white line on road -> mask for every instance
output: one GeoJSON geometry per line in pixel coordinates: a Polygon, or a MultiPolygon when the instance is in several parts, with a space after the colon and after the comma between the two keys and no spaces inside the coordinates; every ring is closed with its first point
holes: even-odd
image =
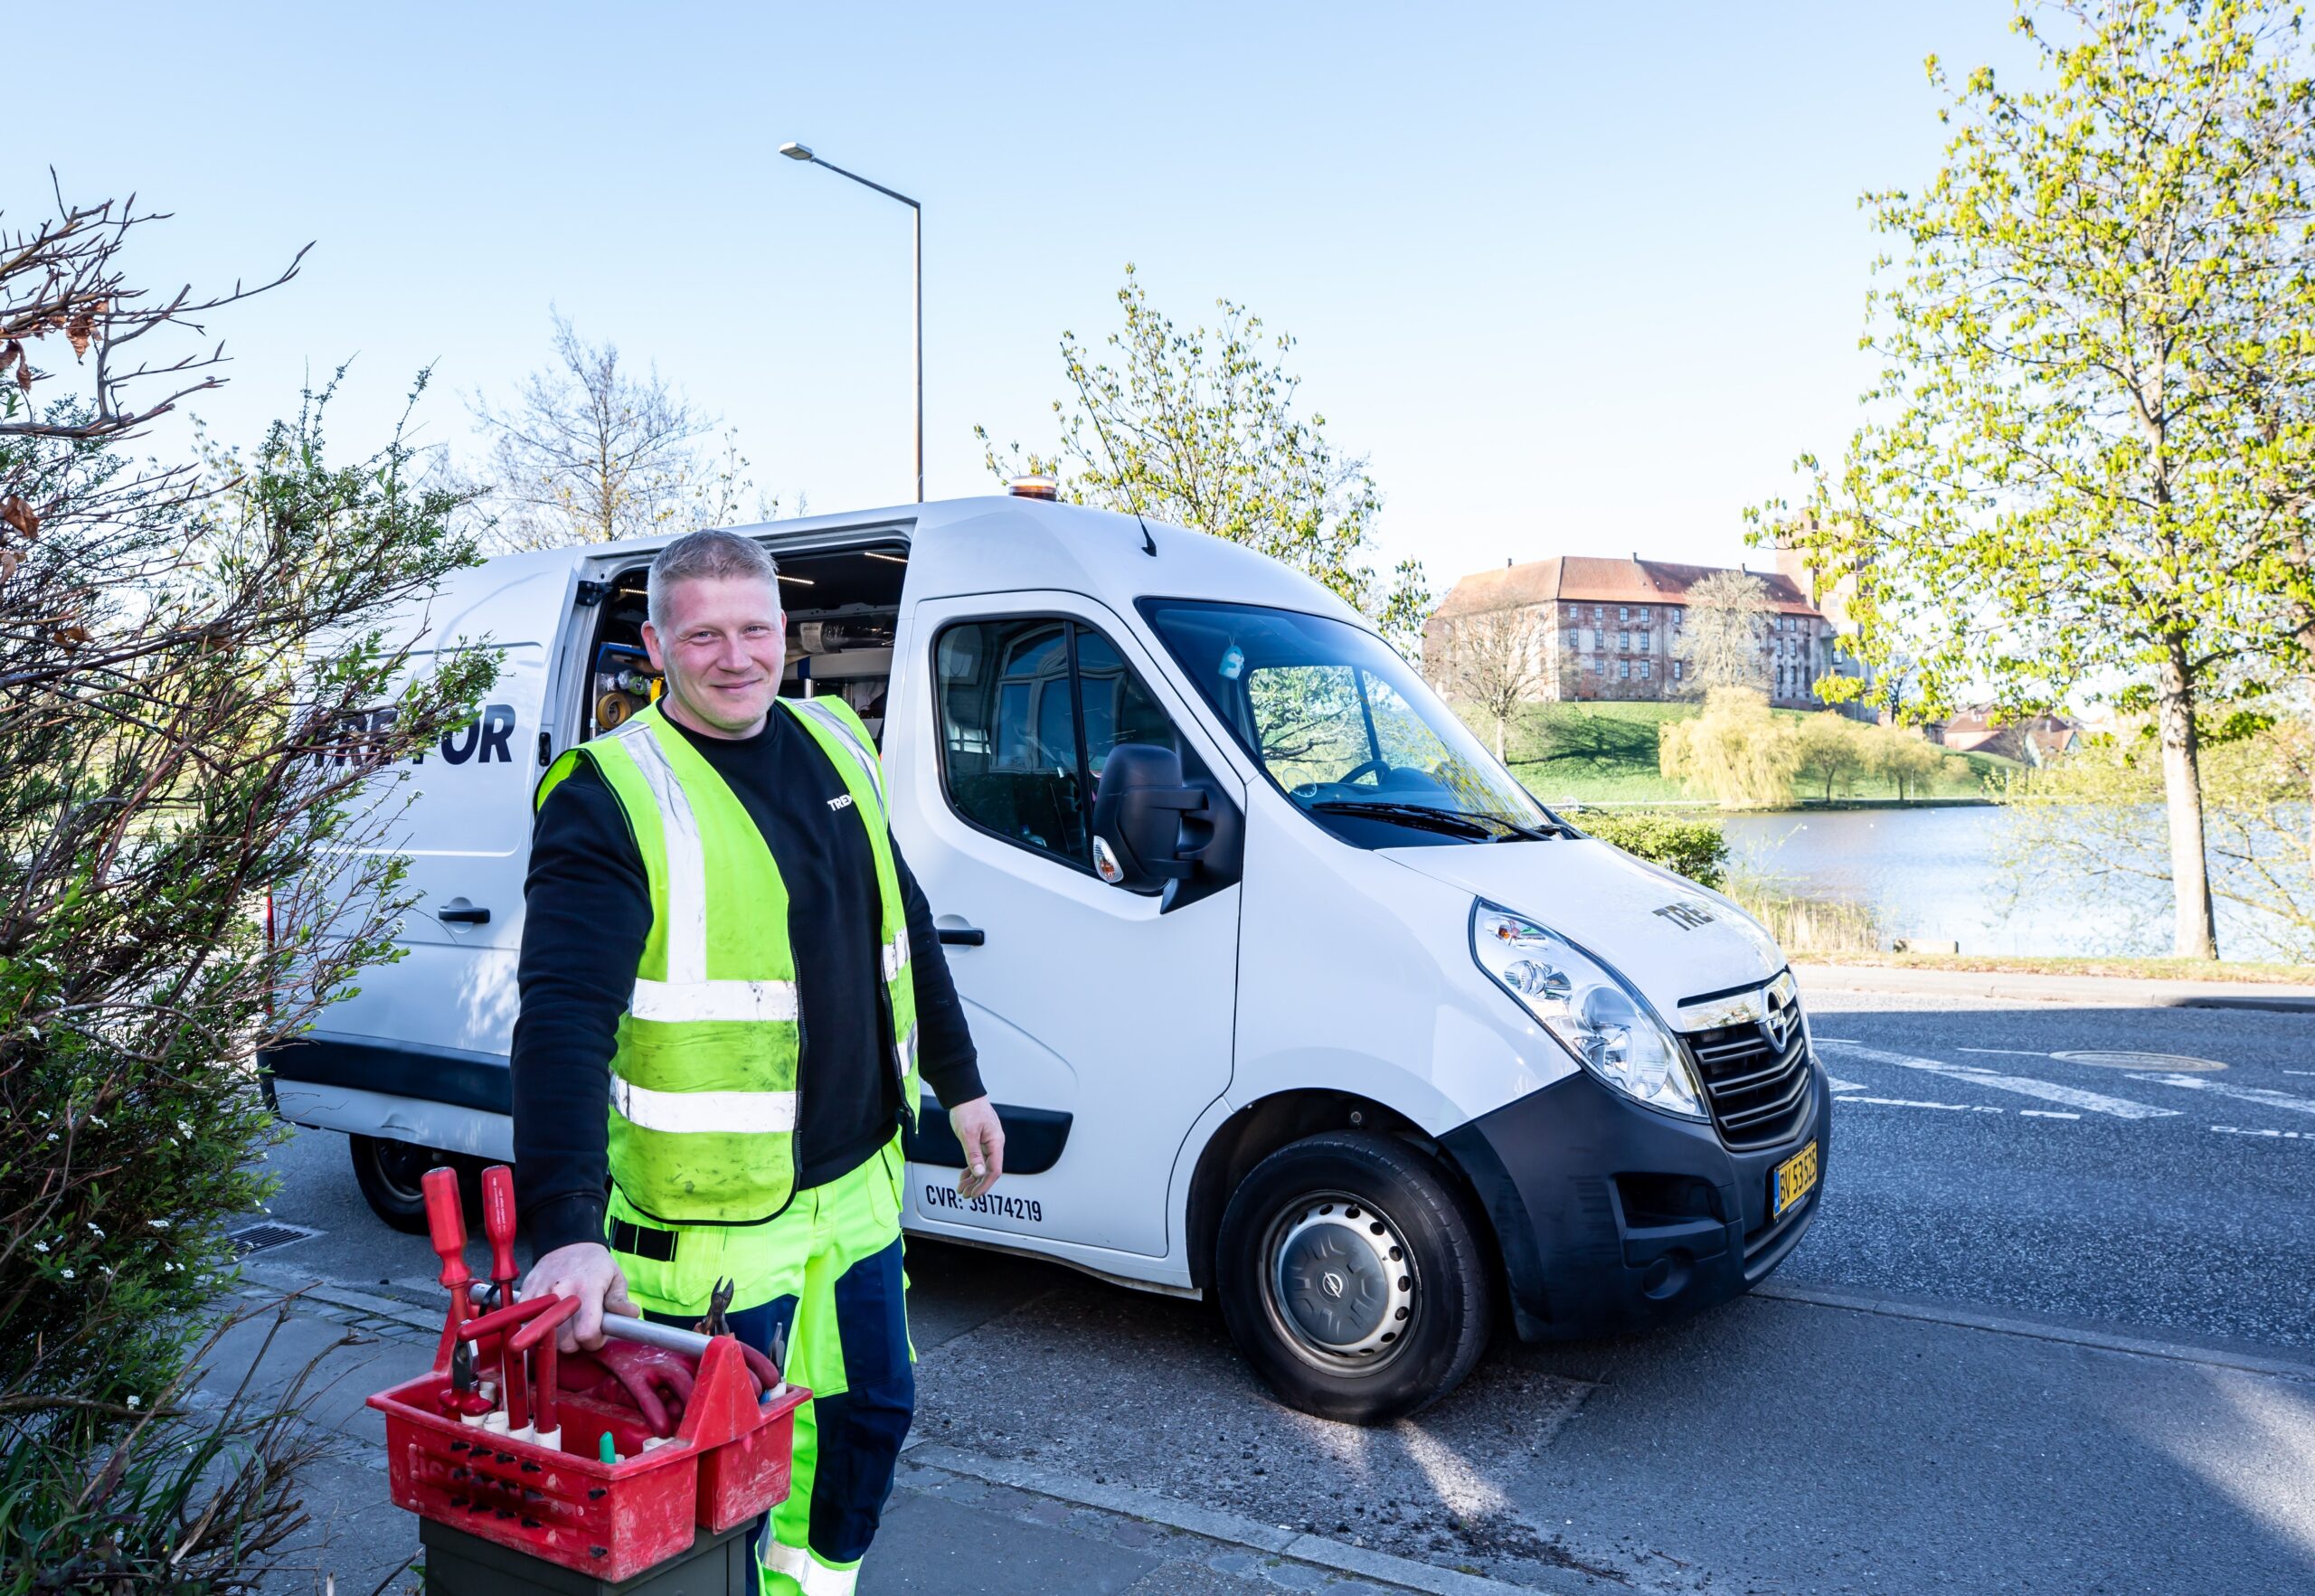
{"type": "Polygon", "coordinates": [[[1862,1091],[1866,1083],[1848,1081],[1828,1074],[1828,1087],[1831,1091],[1839,1092],[1862,1091]]]}
{"type": "Polygon", "coordinates": [[[2315,1133],[2263,1129],[2248,1129],[2231,1126],[2216,1125],[2209,1128],[2216,1133],[2271,1138],[2315,1140],[2315,1133]]]}
{"type": "Polygon", "coordinates": [[[2217,1082],[2199,1076],[2182,1074],[2132,1074],[2129,1079],[2195,1090],[2207,1091],[2238,1100],[2304,1113],[2315,1113],[2315,1100],[2266,1089],[2217,1082]]]}
{"type": "Polygon", "coordinates": [[[2315,1071],[2289,1070],[2285,1069],[2280,1072],[2298,1076],[2315,1076],[2315,1071]]]}
{"type": "Polygon", "coordinates": [[[1836,1100],[1907,1108],[1998,1114],[2007,1111],[2001,1107],[1886,1098],[1876,1096],[1853,1095],[1843,1097],[1836,1100]]]}
{"type": "Polygon", "coordinates": [[[2126,1120],[2175,1116],[2179,1110],[2146,1104],[2033,1078],[2004,1074],[1972,1066],[1876,1049],[1854,1043],[1819,1038],[1820,1046],[1833,1045],[1858,1060],[1928,1072],[2126,1120]]]}
{"type": "Polygon", "coordinates": [[[2028,1117],[2075,1120],[2082,1119],[2081,1113],[2072,1111],[2033,1110],[2022,1110],[2018,1111],[2021,1117],[2028,1117]]]}
{"type": "Polygon", "coordinates": [[[2023,1050],[2001,1048],[1981,1048],[1956,1046],[1953,1050],[1965,1053],[2037,1057],[2051,1057],[2049,1053],[2040,1050],[2023,1050]]]}

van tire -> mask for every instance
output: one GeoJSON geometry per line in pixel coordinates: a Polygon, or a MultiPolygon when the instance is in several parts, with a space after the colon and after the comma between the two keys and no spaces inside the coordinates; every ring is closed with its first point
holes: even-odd
{"type": "MultiPolygon", "coordinates": [[[[429,1230],[420,1180],[427,1171],[441,1164],[458,1167],[461,1162],[457,1157],[409,1143],[350,1133],[349,1144],[354,1176],[364,1198],[374,1214],[390,1227],[403,1233],[422,1234],[429,1230]]],[[[468,1183],[467,1170],[460,1168],[461,1195],[468,1183]]],[[[473,1209],[471,1197],[465,1205],[473,1209]]]]}
{"type": "Polygon", "coordinates": [[[1369,1134],[1328,1133],[1303,1138],[1271,1154],[1244,1178],[1226,1206],[1217,1240],[1214,1276],[1222,1312],[1235,1346],[1286,1402],[1309,1413],[1342,1421],[1378,1425],[1419,1411],[1446,1396],[1468,1375],[1489,1341],[1494,1317],[1493,1271],[1464,1197],[1438,1161],[1398,1139],[1369,1134]]]}

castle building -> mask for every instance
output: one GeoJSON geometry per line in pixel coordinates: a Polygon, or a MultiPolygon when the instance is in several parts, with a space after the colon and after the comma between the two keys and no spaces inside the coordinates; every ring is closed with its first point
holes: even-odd
{"type": "MultiPolygon", "coordinates": [[[[1644,560],[1636,553],[1627,560],[1571,554],[1474,573],[1459,581],[1424,625],[1427,656],[1441,658],[1458,623],[1467,618],[1510,610],[1529,612],[1535,620],[1535,645],[1542,653],[1533,696],[1539,699],[1667,701],[1692,695],[1678,643],[1687,622],[1690,589],[1724,568],[1644,560]]],[[[1790,551],[1779,551],[1778,571],[1748,571],[1763,587],[1768,606],[1760,642],[1762,684],[1778,707],[1822,708],[1813,688],[1819,675],[1858,669],[1835,647],[1839,626],[1810,597],[1806,573],[1790,551]]]]}

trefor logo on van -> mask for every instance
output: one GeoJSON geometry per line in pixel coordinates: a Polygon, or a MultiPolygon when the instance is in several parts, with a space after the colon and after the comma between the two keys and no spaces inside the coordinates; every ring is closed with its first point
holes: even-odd
{"type": "MultiPolygon", "coordinates": [[[[451,765],[485,764],[495,761],[514,762],[510,743],[518,722],[514,706],[492,703],[474,720],[443,732],[436,744],[442,760],[451,765]]],[[[391,706],[348,717],[344,728],[344,740],[334,748],[315,752],[315,764],[374,766],[380,763],[376,751],[398,716],[398,710],[391,706]]],[[[424,764],[426,754],[423,751],[411,756],[411,764],[424,764]]]]}
{"type": "Polygon", "coordinates": [[[1716,917],[1702,903],[1692,902],[1680,902],[1657,908],[1650,912],[1670,921],[1685,930],[1697,928],[1714,921],[1716,917]]]}

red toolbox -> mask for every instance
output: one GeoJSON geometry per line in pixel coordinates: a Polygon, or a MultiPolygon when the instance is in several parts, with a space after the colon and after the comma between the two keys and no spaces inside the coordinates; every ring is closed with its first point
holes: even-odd
{"type": "Polygon", "coordinates": [[[368,1404],[385,1413],[391,1494],[395,1505],[478,1536],[608,1582],[621,1581],[693,1547],[695,1527],[719,1532],[760,1516],[788,1496],[793,1412],[810,1393],[795,1384],[759,1403],[737,1344],[723,1339],[703,1356],[693,1397],[673,1440],[646,1451],[647,1433],[631,1409],[573,1393],[562,1396],[561,1449],[552,1449],[444,1417],[435,1400],[447,1377],[447,1365],[369,1397],[368,1404]],[[621,1460],[604,1465],[595,1454],[603,1432],[611,1432],[621,1460]]]}
{"type": "MultiPolygon", "coordinates": [[[[366,1399],[385,1416],[391,1497],[397,1506],[461,1532],[612,1584],[694,1549],[696,1530],[719,1533],[760,1516],[788,1496],[794,1412],[811,1393],[784,1383],[758,1396],[759,1384],[737,1340],[727,1335],[707,1340],[674,1434],[656,1443],[638,1409],[590,1392],[561,1390],[556,1445],[461,1420],[444,1407],[462,1323],[473,1333],[463,1261],[464,1228],[444,1169],[428,1177],[428,1195],[452,1303],[432,1369],[366,1399]],[[599,1448],[608,1433],[619,1460],[600,1461],[599,1448]]],[[[523,1355],[507,1349],[513,1333],[474,1341],[480,1365],[516,1385],[527,1380],[523,1355]]],[[[512,1219],[508,1202],[502,1271],[510,1289],[512,1219]]]]}

